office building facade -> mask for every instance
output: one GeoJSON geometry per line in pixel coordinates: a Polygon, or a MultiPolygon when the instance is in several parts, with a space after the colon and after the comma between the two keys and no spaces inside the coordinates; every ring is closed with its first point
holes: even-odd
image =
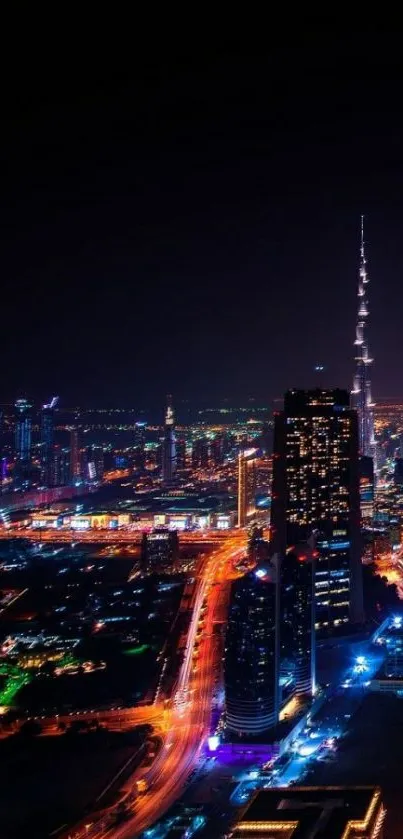
{"type": "Polygon", "coordinates": [[[315,621],[315,569],[318,552],[313,544],[303,543],[291,548],[278,562],[280,573],[279,577],[280,661],[281,672],[291,676],[294,694],[298,696],[314,696],[316,685],[316,644],[315,621]]]}
{"type": "Polygon", "coordinates": [[[155,573],[171,573],[177,568],[179,557],[179,544],[177,532],[160,529],[156,529],[149,533],[143,533],[141,553],[141,566],[143,571],[148,574],[155,573]]]}
{"type": "Polygon", "coordinates": [[[40,457],[41,463],[41,481],[44,487],[51,487],[56,485],[56,475],[54,465],[54,435],[55,409],[58,400],[55,396],[50,403],[42,406],[41,415],[41,426],[40,430],[41,436],[41,453],[40,457]]]}
{"type": "Polygon", "coordinates": [[[76,481],[80,480],[82,472],[81,464],[79,440],[79,430],[77,426],[71,426],[69,430],[70,432],[70,479],[71,483],[75,483],[76,481]]]}
{"type": "Polygon", "coordinates": [[[257,487],[257,449],[242,449],[238,454],[238,514],[237,521],[238,527],[245,527],[254,515],[255,511],[255,503],[257,487]]]}
{"type": "Polygon", "coordinates": [[[359,474],[357,413],[349,406],[348,391],[315,389],[311,391],[288,391],[285,396],[284,410],[275,416],[271,524],[271,542],[273,552],[285,557],[289,548],[314,538],[318,553],[315,573],[316,629],[327,633],[351,621],[360,623],[363,619],[362,573],[361,560],[359,474]]]}
{"type": "Polygon", "coordinates": [[[272,565],[261,565],[232,584],[230,609],[227,627],[224,670],[225,678],[226,728],[238,737],[258,737],[278,723],[279,709],[279,651],[277,579],[277,569],[272,565]]]}
{"type": "Polygon", "coordinates": [[[15,482],[18,487],[24,489],[28,489],[31,481],[32,463],[32,405],[27,399],[18,399],[15,404],[15,431],[14,435],[15,445],[15,482]]]}

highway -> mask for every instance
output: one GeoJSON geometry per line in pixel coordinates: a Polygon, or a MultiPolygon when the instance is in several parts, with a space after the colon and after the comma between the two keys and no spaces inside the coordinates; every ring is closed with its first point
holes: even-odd
{"type": "MultiPolygon", "coordinates": [[[[16,527],[10,528],[0,526],[0,540],[6,540],[19,538],[41,543],[98,544],[104,544],[113,546],[130,545],[140,545],[144,530],[139,530],[131,526],[123,527],[118,530],[98,529],[84,530],[84,531],[68,529],[47,528],[16,527]]],[[[180,542],[186,544],[220,544],[235,540],[239,545],[244,543],[244,534],[242,530],[235,529],[231,530],[222,530],[211,529],[202,531],[179,531],[180,542]]]]}
{"type": "Polygon", "coordinates": [[[81,722],[91,724],[99,723],[107,728],[120,730],[131,729],[135,726],[149,724],[155,728],[166,727],[169,711],[163,707],[163,703],[125,708],[113,708],[105,710],[86,710],[50,716],[41,716],[29,717],[40,724],[44,734],[51,734],[62,733],[62,726],[68,726],[76,722],[81,722]]]}
{"type": "Polygon", "coordinates": [[[162,816],[165,811],[179,798],[192,771],[195,767],[210,730],[211,712],[214,691],[218,689],[221,671],[222,643],[221,633],[216,631],[223,621],[223,605],[226,601],[231,582],[237,575],[233,564],[245,554],[246,537],[241,538],[237,535],[203,559],[195,593],[194,604],[185,653],[169,715],[169,721],[160,751],[150,767],[146,770],[139,768],[124,786],[128,793],[134,790],[139,779],[145,781],[147,791],[136,798],[133,804],[133,816],[118,826],[112,826],[110,814],[99,820],[88,818],[86,824],[76,832],[69,832],[70,839],[84,839],[84,837],[116,839],[133,839],[162,816]]]}

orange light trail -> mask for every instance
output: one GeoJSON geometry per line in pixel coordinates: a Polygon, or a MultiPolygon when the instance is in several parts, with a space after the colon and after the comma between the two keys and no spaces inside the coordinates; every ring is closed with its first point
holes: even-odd
{"type": "MultiPolygon", "coordinates": [[[[160,819],[163,814],[181,795],[187,779],[197,763],[202,748],[210,732],[211,710],[214,690],[221,673],[222,643],[221,634],[215,631],[216,624],[222,624],[228,603],[231,581],[238,576],[234,566],[245,553],[246,535],[238,532],[201,561],[184,658],[181,668],[175,693],[170,707],[165,716],[166,725],[162,738],[162,746],[151,767],[144,769],[139,768],[125,785],[127,791],[133,790],[138,780],[145,780],[148,791],[134,800],[133,815],[121,825],[113,827],[107,816],[97,823],[96,818],[92,819],[91,836],[97,839],[106,836],[112,839],[133,839],[149,826],[160,819]]],[[[77,832],[68,831],[72,839],[85,839],[85,826],[77,832]]]]}

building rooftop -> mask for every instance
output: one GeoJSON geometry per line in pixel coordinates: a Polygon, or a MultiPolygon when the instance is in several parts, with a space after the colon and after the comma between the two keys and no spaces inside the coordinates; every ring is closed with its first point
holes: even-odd
{"type": "Polygon", "coordinates": [[[253,836],[259,839],[293,839],[367,839],[376,835],[376,828],[381,826],[385,812],[382,803],[381,791],[379,787],[369,786],[343,787],[303,787],[270,789],[258,791],[234,829],[234,839],[248,839],[253,836]]]}

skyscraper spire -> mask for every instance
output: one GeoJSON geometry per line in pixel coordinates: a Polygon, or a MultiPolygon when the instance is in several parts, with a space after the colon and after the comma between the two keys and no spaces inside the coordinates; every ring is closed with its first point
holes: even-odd
{"type": "Polygon", "coordinates": [[[358,303],[355,345],[355,373],[352,393],[354,406],[358,413],[360,455],[374,457],[375,450],[373,416],[373,407],[371,391],[370,370],[370,365],[373,359],[370,357],[367,336],[367,320],[369,313],[368,305],[367,288],[369,281],[367,270],[367,263],[365,255],[364,228],[364,216],[361,214],[361,232],[358,292],[358,303]]]}

